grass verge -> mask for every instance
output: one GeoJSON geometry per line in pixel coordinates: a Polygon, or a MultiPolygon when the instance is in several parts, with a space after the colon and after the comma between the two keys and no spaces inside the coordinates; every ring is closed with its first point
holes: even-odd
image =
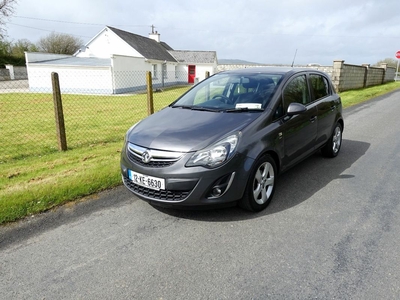
{"type": "Polygon", "coordinates": [[[353,90],[342,92],[340,94],[342,102],[344,108],[352,106],[363,102],[379,96],[383,95],[400,88],[400,82],[390,82],[382,85],[365,88],[363,89],[353,90]]]}
{"type": "MultiPolygon", "coordinates": [[[[5,113],[7,105],[13,102],[13,97],[21,99],[21,95],[8,97],[0,97],[0,119],[4,120],[9,117],[11,126],[0,124],[2,130],[1,143],[2,159],[0,159],[0,224],[17,220],[26,216],[39,213],[62,204],[121,184],[119,165],[120,151],[122,147],[123,134],[135,121],[145,117],[146,107],[146,99],[140,94],[134,105],[139,108],[135,113],[135,117],[121,119],[118,112],[111,118],[113,135],[104,140],[82,143],[78,142],[85,137],[85,133],[72,135],[72,139],[78,141],[66,152],[56,152],[54,144],[54,125],[43,126],[44,121],[48,122],[49,115],[44,115],[44,110],[52,114],[51,101],[51,96],[47,95],[34,96],[28,94],[29,100],[23,106],[26,111],[31,104],[37,109],[41,102],[43,106],[37,114],[32,117],[30,128],[41,125],[42,136],[34,138],[44,140],[45,144],[54,145],[39,151],[34,149],[28,156],[26,151],[19,153],[24,145],[20,144],[16,148],[16,143],[21,141],[15,138],[16,132],[12,121],[20,118],[19,122],[24,122],[23,117],[16,113],[17,108],[9,108],[11,113],[5,113]],[[38,117],[43,121],[36,124],[38,117]],[[120,128],[122,123],[122,129],[116,129],[117,124],[120,128]]],[[[85,101],[93,97],[86,97],[79,95],[79,104],[82,108],[75,106],[73,110],[79,112],[86,111],[75,115],[76,124],[85,124],[93,130],[90,134],[94,136],[110,135],[110,125],[106,123],[111,110],[106,99],[99,96],[95,96],[96,104],[96,117],[93,122],[84,118],[91,113],[87,112],[88,105],[85,101]],[[98,115],[106,113],[102,122],[98,122],[98,115]]],[[[348,107],[387,93],[400,88],[400,83],[393,82],[384,85],[358,90],[348,91],[340,93],[344,107],[348,107]]],[[[188,88],[170,89],[155,95],[155,109],[158,110],[170,103],[188,88]]],[[[77,97],[70,96],[65,99],[67,109],[77,97]]],[[[130,109],[122,106],[121,111],[130,109]]],[[[38,131],[33,130],[31,134],[38,131]]]]}

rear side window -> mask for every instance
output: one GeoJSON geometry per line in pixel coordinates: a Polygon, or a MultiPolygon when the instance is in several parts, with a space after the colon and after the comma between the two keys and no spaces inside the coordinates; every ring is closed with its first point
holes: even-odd
{"type": "Polygon", "coordinates": [[[329,85],[328,81],[324,76],[316,74],[311,74],[310,77],[311,84],[311,88],[312,88],[315,100],[317,100],[325,97],[331,94],[330,93],[329,85]]]}

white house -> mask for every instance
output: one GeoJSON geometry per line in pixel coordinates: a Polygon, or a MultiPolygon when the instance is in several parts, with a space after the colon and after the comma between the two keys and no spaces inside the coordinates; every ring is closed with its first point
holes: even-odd
{"type": "Polygon", "coordinates": [[[29,86],[32,91],[51,92],[51,83],[50,76],[51,72],[58,72],[60,80],[60,85],[62,92],[77,93],[91,93],[114,94],[143,90],[146,86],[146,72],[151,70],[153,77],[153,88],[181,84],[188,84],[203,80],[208,72],[212,75],[217,71],[217,56],[215,51],[184,51],[174,50],[167,44],[160,40],[160,34],[152,32],[148,38],[115,28],[107,26],[74,55],[60,55],[44,53],[26,53],[26,58],[29,86]]]}

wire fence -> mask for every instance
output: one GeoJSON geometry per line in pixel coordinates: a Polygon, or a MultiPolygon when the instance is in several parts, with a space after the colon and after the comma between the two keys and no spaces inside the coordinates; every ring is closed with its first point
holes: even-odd
{"type": "MultiPolygon", "coordinates": [[[[146,72],[125,72],[114,74],[105,78],[103,73],[80,73],[78,77],[71,74],[59,74],[59,81],[65,126],[65,130],[68,149],[93,146],[105,143],[122,142],[127,129],[135,123],[147,116],[146,72]]],[[[48,71],[43,73],[39,71],[29,75],[31,80],[16,80],[0,81],[0,163],[2,164],[32,156],[41,156],[58,151],[55,111],[51,77],[48,71]]],[[[191,87],[187,82],[187,74],[175,74],[153,75],[154,101],[154,110],[157,111],[171,103],[191,87]]]]}

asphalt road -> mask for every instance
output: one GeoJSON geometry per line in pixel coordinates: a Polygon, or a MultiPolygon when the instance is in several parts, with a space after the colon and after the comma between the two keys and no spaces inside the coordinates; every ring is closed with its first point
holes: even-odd
{"type": "Polygon", "coordinates": [[[71,204],[47,213],[0,228],[0,299],[7,299],[400,299],[400,91],[345,111],[344,141],[340,155],[334,159],[326,159],[317,153],[280,177],[274,200],[266,211],[254,214],[235,208],[206,211],[182,211],[157,209],[136,198],[122,187],[100,194],[77,204],[71,204]]]}

